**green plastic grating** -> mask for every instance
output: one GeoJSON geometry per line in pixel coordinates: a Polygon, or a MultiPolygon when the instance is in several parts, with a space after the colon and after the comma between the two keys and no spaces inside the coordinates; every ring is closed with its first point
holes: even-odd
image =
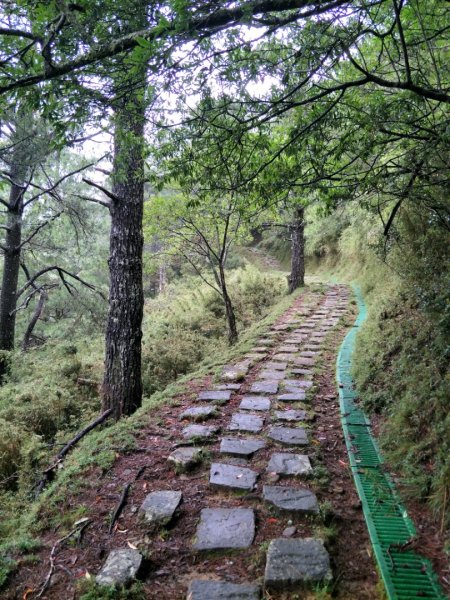
{"type": "Polygon", "coordinates": [[[370,422],[360,407],[351,372],[351,356],[354,346],[358,328],[366,317],[366,307],[359,289],[355,287],[359,313],[354,325],[342,344],[338,355],[336,375],[339,391],[341,418],[351,469],[357,490],[361,500],[364,514],[374,551],[386,589],[389,600],[417,600],[425,598],[439,600],[443,600],[447,598],[439,584],[430,562],[415,552],[408,549],[407,544],[416,533],[414,526],[400,500],[389,475],[383,471],[383,459],[376,443],[371,434],[370,422]]]}

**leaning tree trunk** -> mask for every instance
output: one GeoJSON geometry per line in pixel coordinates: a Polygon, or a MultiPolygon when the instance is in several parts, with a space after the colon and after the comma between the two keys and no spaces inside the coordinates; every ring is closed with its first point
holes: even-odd
{"type": "Polygon", "coordinates": [[[102,390],[104,411],[112,408],[114,419],[132,413],[141,405],[142,395],[141,370],[141,349],[143,306],[142,260],[143,238],[142,227],[144,183],[143,139],[145,106],[140,91],[130,91],[127,96],[115,110],[114,162],[113,169],[113,198],[111,205],[110,255],[109,259],[110,281],[109,311],[107,324],[105,346],[105,370],[102,390]]]}
{"type": "MultiPolygon", "coordinates": [[[[7,216],[6,231],[4,243],[4,255],[2,285],[0,299],[0,350],[10,350],[14,349],[18,282],[20,266],[23,208],[23,185],[26,175],[26,164],[20,162],[20,157],[14,152],[12,163],[10,177],[12,181],[7,210],[7,216]]],[[[0,383],[6,372],[6,362],[0,358],[0,383]]],[[[20,154],[20,144],[17,144],[18,151],[20,154]]]]}
{"type": "Polygon", "coordinates": [[[238,340],[238,335],[235,315],[233,306],[227,290],[225,275],[224,269],[222,264],[219,264],[219,269],[220,285],[222,296],[224,303],[227,323],[229,344],[234,345],[238,340]]]}
{"type": "Polygon", "coordinates": [[[295,209],[293,221],[290,227],[291,233],[291,245],[292,249],[291,272],[288,279],[289,283],[289,293],[292,293],[296,289],[304,285],[305,266],[304,257],[304,207],[298,207],[295,209]]]}

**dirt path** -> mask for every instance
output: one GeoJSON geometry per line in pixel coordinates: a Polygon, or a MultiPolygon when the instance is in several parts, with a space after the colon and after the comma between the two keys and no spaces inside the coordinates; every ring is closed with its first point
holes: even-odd
{"type": "MultiPolygon", "coordinates": [[[[347,286],[327,286],[324,293],[305,292],[238,365],[225,366],[221,382],[206,380],[194,382],[176,401],[176,405],[158,408],[137,435],[138,451],[118,456],[114,467],[104,475],[100,470],[89,473],[90,485],[76,496],[66,498],[61,511],[82,505],[91,521],[78,545],[61,543],[53,553],[54,575],[41,598],[64,599],[81,597],[77,581],[101,572],[113,550],[121,550],[112,573],[117,575],[123,566],[128,577],[135,561],[142,564],[137,575],[144,587],[137,597],[162,600],[213,600],[217,598],[284,600],[299,598],[327,598],[326,592],[311,591],[297,596],[293,588],[325,586],[339,600],[377,599],[377,577],[361,509],[350,475],[340,422],[334,373],[337,348],[353,319],[347,286]],[[126,486],[131,482],[126,503],[110,535],[108,531],[111,517],[126,486]],[[195,466],[183,466],[189,455],[195,466]]],[[[4,598],[35,598],[48,574],[50,551],[65,532],[47,531],[37,565],[25,564],[16,574],[4,598]]]]}

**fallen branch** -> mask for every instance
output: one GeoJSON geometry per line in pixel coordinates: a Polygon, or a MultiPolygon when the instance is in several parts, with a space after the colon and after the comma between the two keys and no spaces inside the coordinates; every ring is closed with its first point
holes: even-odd
{"type": "Polygon", "coordinates": [[[108,409],[87,426],[83,429],[62,448],[57,455],[54,463],[43,472],[43,475],[37,486],[36,493],[37,498],[46,485],[53,480],[54,473],[65,456],[69,451],[72,448],[88,433],[97,426],[105,421],[112,412],[112,409],[108,409]]]}
{"type": "Polygon", "coordinates": [[[55,553],[58,546],[70,538],[77,533],[79,536],[90,523],[90,520],[84,520],[78,523],[75,528],[62,538],[56,541],[51,550],[49,559],[50,567],[46,577],[36,598],[40,598],[44,593],[47,589],[50,583],[53,574],[55,569],[55,553]]]}
{"type": "Polygon", "coordinates": [[[132,485],[137,481],[147,468],[147,465],[143,465],[137,472],[135,476],[134,481],[126,484],[121,495],[119,502],[112,516],[110,525],[108,533],[112,534],[115,525],[126,503],[128,496],[129,491],[132,485]]]}
{"type": "Polygon", "coordinates": [[[126,503],[128,494],[132,485],[131,481],[125,485],[118,504],[113,514],[108,532],[110,534],[112,534],[115,524],[121,513],[126,503]]]}

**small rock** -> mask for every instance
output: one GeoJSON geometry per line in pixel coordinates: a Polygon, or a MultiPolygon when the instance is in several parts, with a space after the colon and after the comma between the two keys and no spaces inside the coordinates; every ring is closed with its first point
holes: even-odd
{"type": "Polygon", "coordinates": [[[202,458],[202,449],[193,447],[180,447],[172,452],[168,457],[168,461],[173,463],[177,470],[177,471],[182,472],[188,471],[200,462],[202,458]]]}
{"type": "Polygon", "coordinates": [[[204,420],[218,416],[218,412],[214,407],[210,406],[195,406],[187,409],[180,414],[179,420],[188,419],[199,421],[204,420]]]}
{"type": "Polygon", "coordinates": [[[223,404],[229,401],[232,394],[232,390],[210,390],[204,391],[199,393],[197,399],[200,401],[208,401],[220,404],[223,404]]]}
{"type": "Polygon", "coordinates": [[[192,424],[182,429],[182,434],[185,439],[193,439],[204,440],[210,439],[221,429],[216,426],[208,426],[202,425],[192,424]]]}
{"type": "Polygon", "coordinates": [[[283,530],[282,535],[283,537],[290,538],[294,536],[297,530],[298,529],[294,526],[289,526],[283,530]]]}
{"type": "Polygon", "coordinates": [[[142,556],[138,551],[130,548],[124,548],[111,551],[107,558],[105,563],[96,577],[96,584],[104,586],[120,586],[125,585],[135,578],[142,561],[142,556]]]}
{"type": "Polygon", "coordinates": [[[171,520],[175,511],[181,502],[182,496],[182,491],[159,491],[148,494],[140,508],[140,510],[143,514],[146,521],[154,525],[165,525],[171,520]]]}

